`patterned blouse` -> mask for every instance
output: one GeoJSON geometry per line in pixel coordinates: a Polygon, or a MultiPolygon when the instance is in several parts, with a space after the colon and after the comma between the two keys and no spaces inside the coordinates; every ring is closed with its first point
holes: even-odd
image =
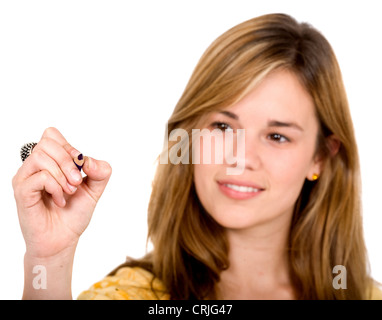
{"type": "MultiPolygon", "coordinates": [[[[78,298],[80,300],[169,300],[170,296],[166,291],[164,285],[158,278],[154,278],[153,274],[143,268],[137,267],[123,267],[117,271],[115,275],[106,277],[93,285],[87,290],[81,293],[78,298]]],[[[382,291],[376,286],[374,286],[371,295],[371,300],[382,300],[382,291]]]]}
{"type": "Polygon", "coordinates": [[[81,293],[78,298],[80,300],[169,300],[170,296],[166,292],[165,288],[161,281],[157,278],[154,279],[153,274],[143,268],[135,267],[123,267],[117,271],[115,275],[106,277],[93,285],[87,290],[81,293]]]}

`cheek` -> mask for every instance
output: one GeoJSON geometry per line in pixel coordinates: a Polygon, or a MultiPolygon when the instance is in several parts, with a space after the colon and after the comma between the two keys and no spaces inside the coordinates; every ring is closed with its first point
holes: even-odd
{"type": "Polygon", "coordinates": [[[310,153],[302,151],[303,152],[290,153],[286,153],[277,157],[273,157],[268,162],[267,170],[269,175],[271,189],[278,190],[284,193],[284,195],[290,194],[297,198],[300,192],[308,171],[311,165],[311,160],[306,155],[310,153]]]}
{"type": "Polygon", "coordinates": [[[207,165],[203,165],[197,164],[195,165],[194,166],[194,178],[195,188],[199,198],[203,195],[207,193],[208,189],[208,185],[206,182],[209,176],[210,172],[210,171],[207,167],[209,166],[207,165]]]}
{"type": "Polygon", "coordinates": [[[224,134],[220,131],[213,133],[207,129],[203,129],[203,131],[199,132],[193,133],[192,152],[192,164],[224,164],[224,134]]]}
{"type": "Polygon", "coordinates": [[[213,194],[214,196],[214,191],[215,173],[219,166],[217,165],[196,164],[194,167],[194,179],[195,189],[198,197],[200,201],[204,208],[208,211],[213,204],[214,200],[213,194]]]}
{"type": "Polygon", "coordinates": [[[202,179],[201,178],[203,174],[203,170],[200,165],[194,165],[193,172],[193,176],[195,187],[197,190],[201,188],[202,179]]]}
{"type": "Polygon", "coordinates": [[[211,196],[214,191],[214,184],[217,172],[221,171],[222,165],[224,161],[222,145],[222,136],[212,138],[207,134],[202,138],[198,135],[193,136],[192,159],[192,163],[193,167],[195,188],[200,201],[205,208],[209,207],[209,203],[214,201],[211,196]]]}

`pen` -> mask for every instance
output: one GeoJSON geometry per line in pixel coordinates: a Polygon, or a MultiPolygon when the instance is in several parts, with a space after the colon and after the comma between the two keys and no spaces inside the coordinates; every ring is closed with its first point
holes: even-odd
{"type": "Polygon", "coordinates": [[[82,153],[80,154],[75,158],[73,160],[79,171],[80,170],[81,172],[84,162],[84,158],[82,153]]]}

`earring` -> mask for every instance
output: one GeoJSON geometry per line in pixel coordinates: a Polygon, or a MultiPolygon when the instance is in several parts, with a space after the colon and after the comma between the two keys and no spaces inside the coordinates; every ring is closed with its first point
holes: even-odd
{"type": "Polygon", "coordinates": [[[312,179],[312,181],[316,181],[319,177],[319,175],[317,174],[313,174],[312,179]]]}

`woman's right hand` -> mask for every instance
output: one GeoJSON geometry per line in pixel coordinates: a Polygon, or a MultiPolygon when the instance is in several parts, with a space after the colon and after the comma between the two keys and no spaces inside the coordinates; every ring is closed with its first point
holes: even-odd
{"type": "Polygon", "coordinates": [[[59,255],[69,249],[75,250],[79,238],[89,223],[96,205],[106,186],[111,174],[111,166],[105,162],[86,157],[83,170],[87,177],[83,178],[73,161],[80,153],[68,143],[61,133],[56,128],[48,128],[29,157],[24,162],[12,180],[21,229],[26,243],[26,255],[38,259],[48,259],[59,255]]]}
{"type": "Polygon", "coordinates": [[[88,225],[96,205],[108,182],[111,174],[111,168],[108,163],[85,157],[83,170],[86,175],[84,179],[73,161],[81,153],[70,145],[58,130],[54,128],[47,128],[41,139],[15,175],[12,182],[14,190],[20,224],[26,246],[26,251],[24,261],[24,299],[72,299],[71,283],[74,254],[79,238],[88,225]],[[35,275],[40,269],[42,274],[35,275]]]}

